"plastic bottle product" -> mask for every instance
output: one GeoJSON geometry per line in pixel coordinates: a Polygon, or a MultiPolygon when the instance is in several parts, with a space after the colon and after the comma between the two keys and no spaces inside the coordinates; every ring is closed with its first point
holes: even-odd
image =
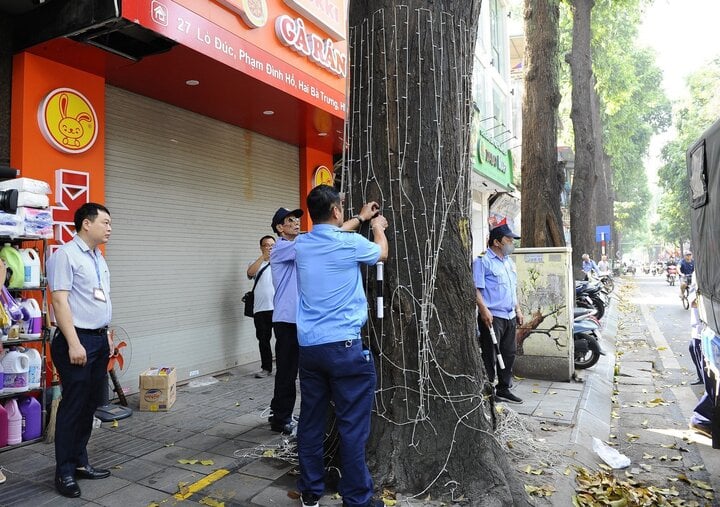
{"type": "Polygon", "coordinates": [[[19,401],[18,406],[20,412],[22,416],[22,426],[21,437],[23,441],[32,440],[41,437],[41,406],[39,401],[34,397],[30,396],[26,396],[19,401]]]}
{"type": "Polygon", "coordinates": [[[20,249],[20,254],[24,269],[23,273],[24,277],[23,287],[40,287],[40,259],[38,253],[32,248],[20,249]]]}
{"type": "Polygon", "coordinates": [[[29,360],[28,355],[15,350],[11,350],[5,354],[2,360],[2,365],[4,372],[4,393],[16,393],[28,391],[28,382],[29,360]]]}
{"type": "Polygon", "coordinates": [[[8,425],[8,439],[7,441],[8,445],[15,445],[22,442],[22,416],[19,409],[17,401],[14,397],[5,402],[5,410],[7,411],[8,425]]]}
{"type": "Polygon", "coordinates": [[[20,323],[20,338],[38,338],[41,336],[42,326],[42,313],[38,302],[33,298],[29,298],[22,301],[20,305],[24,319],[20,323]]]}
{"type": "Polygon", "coordinates": [[[41,384],[42,364],[42,359],[39,351],[33,348],[28,348],[25,352],[28,358],[28,389],[39,389],[41,384]]]}
{"type": "Polygon", "coordinates": [[[9,424],[8,419],[8,414],[4,407],[0,403],[0,447],[4,447],[8,445],[8,428],[9,424]]]}
{"type": "Polygon", "coordinates": [[[2,364],[2,360],[3,356],[0,356],[0,393],[4,393],[4,370],[2,364]]]}
{"type": "Polygon", "coordinates": [[[8,287],[13,288],[22,288],[24,283],[24,264],[20,252],[9,243],[5,243],[3,247],[0,250],[0,256],[5,262],[8,268],[13,272],[9,282],[8,287]]]}

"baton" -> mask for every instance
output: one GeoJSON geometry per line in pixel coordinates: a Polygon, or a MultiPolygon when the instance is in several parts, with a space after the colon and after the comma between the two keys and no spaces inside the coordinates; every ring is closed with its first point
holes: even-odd
{"type": "Polygon", "coordinates": [[[376,263],[376,315],[378,319],[382,319],[384,317],[383,296],[383,278],[384,262],[381,261],[376,263]]]}
{"type": "Polygon", "coordinates": [[[498,364],[500,368],[504,370],[505,368],[504,362],[499,349],[499,345],[492,324],[489,327],[490,334],[494,347],[496,354],[498,364]]]}

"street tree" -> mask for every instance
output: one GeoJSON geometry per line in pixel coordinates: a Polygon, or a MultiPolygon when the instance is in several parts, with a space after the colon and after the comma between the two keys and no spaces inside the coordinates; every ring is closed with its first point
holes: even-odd
{"type": "Polygon", "coordinates": [[[572,79],[572,99],[571,116],[573,127],[575,146],[575,164],[571,196],[570,210],[571,236],[573,248],[573,266],[577,278],[581,277],[581,254],[593,251],[595,238],[592,213],[589,207],[592,203],[594,190],[598,176],[598,162],[603,144],[598,145],[599,129],[598,101],[594,91],[595,83],[592,66],[591,33],[591,12],[594,4],[594,0],[573,0],[571,7],[573,15],[572,44],[572,51],[565,58],[570,66],[572,79]]]}
{"type": "Polygon", "coordinates": [[[523,108],[521,181],[522,247],[565,246],[560,205],[560,197],[564,182],[564,172],[558,164],[557,149],[557,113],[560,96],[558,85],[558,31],[559,9],[558,0],[546,0],[534,1],[526,0],[524,13],[526,42],[525,64],[526,68],[523,108]]]}
{"type": "MultiPolygon", "coordinates": [[[[476,337],[474,291],[470,266],[472,251],[470,231],[469,142],[472,110],[471,77],[481,0],[450,0],[427,2],[420,0],[352,0],[349,9],[350,96],[348,116],[347,204],[351,212],[370,199],[378,202],[389,222],[390,256],[384,267],[384,320],[372,309],[368,334],[378,373],[375,411],[367,458],[378,487],[385,487],[408,494],[469,501],[472,505],[528,505],[523,488],[494,433],[495,415],[476,337]]],[[[370,297],[378,297],[377,284],[368,280],[370,297]]]]}

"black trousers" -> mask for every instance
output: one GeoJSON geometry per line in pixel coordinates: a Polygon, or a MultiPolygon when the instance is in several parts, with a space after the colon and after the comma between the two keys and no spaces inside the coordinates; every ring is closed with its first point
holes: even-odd
{"type": "Polygon", "coordinates": [[[276,371],[274,389],[274,395],[270,405],[273,415],[272,423],[280,425],[290,423],[296,399],[296,380],[298,373],[298,364],[299,350],[296,324],[283,322],[273,322],[276,341],[275,349],[276,361],[276,371]]]}
{"type": "MultiPolygon", "coordinates": [[[[512,384],[512,368],[515,360],[517,347],[516,342],[516,319],[505,319],[493,316],[492,324],[494,329],[499,348],[505,367],[503,370],[497,364],[497,391],[508,390],[512,384]]],[[[496,366],[497,360],[494,345],[489,330],[481,321],[478,316],[478,324],[480,331],[480,342],[482,357],[490,383],[494,382],[496,375],[496,366]]]]}
{"type": "Polygon", "coordinates": [[[259,349],[261,360],[261,367],[264,371],[272,372],[272,356],[271,341],[273,328],[272,327],[272,310],[268,311],[256,312],[254,315],[254,323],[256,331],[256,337],[259,343],[259,349]]]}
{"type": "Polygon", "coordinates": [[[51,343],[52,360],[59,374],[62,390],[62,397],[59,405],[56,422],[55,437],[56,476],[75,475],[75,468],[88,465],[87,444],[91,435],[94,412],[102,403],[108,388],[107,379],[107,370],[109,351],[107,332],[90,332],[78,331],[80,342],[86,350],[87,362],[85,366],[72,365],[69,358],[68,345],[65,337],[58,329],[51,343]]]}

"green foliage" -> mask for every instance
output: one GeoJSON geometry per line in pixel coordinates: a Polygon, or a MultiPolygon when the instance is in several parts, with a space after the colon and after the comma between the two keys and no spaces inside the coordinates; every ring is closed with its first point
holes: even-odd
{"type": "Polygon", "coordinates": [[[659,184],[662,190],[658,211],[659,222],[652,228],[656,238],[662,241],[676,243],[690,238],[690,204],[689,186],[686,168],[686,151],[709,126],[720,117],[720,96],[717,92],[720,86],[720,57],[716,57],[700,70],[688,77],[687,81],[689,96],[676,105],[675,114],[676,137],[664,146],[661,153],[663,164],[658,172],[659,184]]]}
{"type": "MultiPolygon", "coordinates": [[[[596,0],[592,13],[593,69],[602,109],[604,151],[610,158],[615,196],[615,228],[620,232],[636,235],[648,229],[648,214],[651,198],[644,162],[653,135],[668,128],[671,118],[671,106],[662,89],[662,73],[656,63],[655,54],[650,50],[639,47],[636,42],[638,27],[642,19],[642,11],[649,5],[649,0],[596,0]]],[[[570,79],[566,64],[561,75],[561,90],[565,99],[560,106],[561,143],[572,146],[572,125],[569,119],[569,101],[570,79]]],[[[561,48],[566,53],[570,50],[572,22],[570,9],[564,4],[561,21],[561,48]]]]}

